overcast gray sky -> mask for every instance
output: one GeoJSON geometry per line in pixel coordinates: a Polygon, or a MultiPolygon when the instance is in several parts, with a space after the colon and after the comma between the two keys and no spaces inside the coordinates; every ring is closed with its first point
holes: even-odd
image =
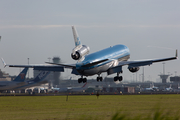
{"type": "MultiPolygon", "coordinates": [[[[71,25],[75,25],[82,43],[89,46],[91,50],[91,53],[116,44],[123,44],[129,47],[131,54],[131,60],[158,58],[170,57],[175,55],[175,49],[180,49],[180,0],[110,0],[93,0],[89,1],[81,0],[55,0],[51,1],[47,0],[0,0],[0,34],[2,37],[0,44],[0,57],[3,57],[7,64],[27,64],[27,58],[30,58],[30,64],[41,64],[48,60],[48,57],[60,56],[63,62],[69,63],[73,63],[77,62],[72,60],[70,55],[74,46],[74,42],[72,34],[71,25]]],[[[145,74],[147,78],[152,79],[158,78],[158,74],[162,71],[162,63],[156,63],[149,67],[145,67],[145,74]]],[[[180,68],[180,60],[165,62],[166,72],[174,74],[176,70],[178,75],[180,75],[179,66],[180,68]]],[[[3,71],[9,72],[11,75],[15,75],[19,73],[19,68],[4,68],[1,62],[0,67],[3,71]]],[[[125,65],[123,76],[127,79],[131,79],[133,74],[128,71],[125,65]]],[[[142,73],[142,68],[138,73],[142,73]]]]}

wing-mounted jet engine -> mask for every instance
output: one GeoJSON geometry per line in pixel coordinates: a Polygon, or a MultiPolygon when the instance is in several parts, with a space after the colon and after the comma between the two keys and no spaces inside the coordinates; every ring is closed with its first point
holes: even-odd
{"type": "Polygon", "coordinates": [[[134,73],[135,72],[136,72],[141,68],[137,67],[131,67],[133,68],[128,68],[130,72],[134,73]]]}
{"type": "Polygon", "coordinates": [[[79,46],[73,49],[73,50],[71,54],[72,59],[77,60],[79,60],[89,53],[90,49],[89,47],[85,45],[81,45],[79,48],[79,46]]]}

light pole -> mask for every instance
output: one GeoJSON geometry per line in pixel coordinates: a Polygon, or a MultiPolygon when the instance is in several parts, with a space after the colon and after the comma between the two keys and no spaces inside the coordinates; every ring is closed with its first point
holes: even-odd
{"type": "Polygon", "coordinates": [[[143,69],[142,78],[142,82],[144,82],[144,67],[143,65],[143,69]]]}
{"type": "Polygon", "coordinates": [[[136,73],[136,84],[137,82],[137,71],[136,73]]]}
{"type": "MultiPolygon", "coordinates": [[[[28,80],[29,78],[29,68],[28,70],[28,80]]],[[[29,58],[27,58],[28,60],[28,66],[29,64],[29,58]]]]}
{"type": "Polygon", "coordinates": [[[140,83],[141,79],[142,74],[139,74],[139,81],[140,83]]]}
{"type": "Polygon", "coordinates": [[[163,63],[163,75],[165,75],[165,63],[163,61],[162,65],[163,63]]]}

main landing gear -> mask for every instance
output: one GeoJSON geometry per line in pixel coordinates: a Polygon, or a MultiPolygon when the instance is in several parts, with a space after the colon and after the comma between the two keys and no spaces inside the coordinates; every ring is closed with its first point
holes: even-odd
{"type": "MultiPolygon", "coordinates": [[[[122,81],[123,79],[123,77],[118,75],[123,72],[118,72],[116,77],[114,77],[114,81],[116,82],[117,81],[122,81]]],[[[82,83],[83,81],[83,83],[87,82],[87,78],[83,78],[83,76],[80,76],[82,77],[78,79],[78,83],[82,83]]],[[[98,74],[97,81],[97,82],[101,81],[102,83],[103,78],[99,75],[101,74],[98,74]]]]}
{"type": "Polygon", "coordinates": [[[97,78],[97,82],[101,81],[102,83],[102,77],[98,76],[97,78]]]}
{"type": "Polygon", "coordinates": [[[83,78],[83,75],[82,77],[78,79],[78,83],[84,82],[83,83],[87,82],[87,78],[83,78]]]}
{"type": "MultiPolygon", "coordinates": [[[[123,77],[122,76],[119,76],[120,72],[118,72],[116,77],[114,77],[114,80],[116,82],[116,81],[122,81],[123,80],[123,77]]],[[[121,73],[122,73],[122,72],[121,73]]]]}
{"type": "Polygon", "coordinates": [[[97,81],[97,82],[101,81],[102,83],[103,78],[99,75],[101,74],[98,74],[97,81]]]}

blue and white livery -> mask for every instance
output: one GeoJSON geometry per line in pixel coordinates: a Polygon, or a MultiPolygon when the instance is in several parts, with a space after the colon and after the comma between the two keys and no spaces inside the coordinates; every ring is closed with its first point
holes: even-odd
{"type": "Polygon", "coordinates": [[[98,75],[97,80],[98,81],[102,81],[101,73],[106,72],[107,74],[108,75],[116,73],[117,74],[114,78],[114,81],[118,81],[116,80],[122,81],[123,77],[119,74],[123,72],[122,70],[122,66],[127,65],[130,72],[137,72],[141,66],[151,65],[152,63],[165,61],[177,59],[177,49],[176,51],[176,55],[173,57],[166,58],[160,59],[140,60],[132,61],[127,61],[130,57],[130,52],[127,46],[120,44],[101,50],[94,53],[89,54],[90,49],[88,46],[84,45],[81,44],[80,39],[74,26],[72,26],[73,35],[75,44],[75,47],[72,51],[71,55],[72,59],[77,60],[77,64],[59,64],[47,62],[46,63],[51,64],[53,65],[6,65],[5,63],[5,66],[14,67],[31,67],[37,70],[54,71],[58,71],[63,72],[64,68],[68,68],[72,69],[72,74],[79,75],[82,77],[78,79],[78,83],[84,82],[84,83],[88,80],[83,76],[87,76],[98,75]]]}

